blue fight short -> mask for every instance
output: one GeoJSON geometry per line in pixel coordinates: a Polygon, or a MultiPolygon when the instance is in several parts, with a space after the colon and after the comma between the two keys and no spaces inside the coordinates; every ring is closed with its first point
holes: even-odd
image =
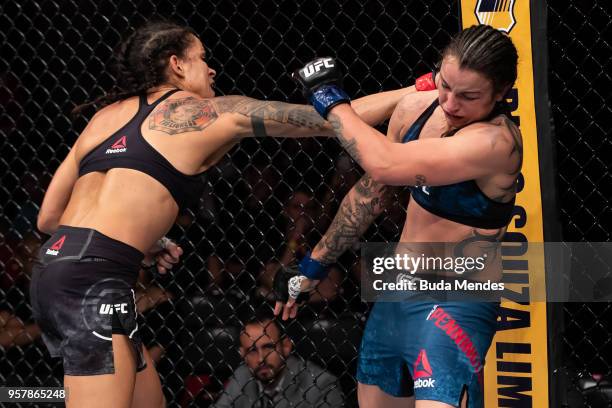
{"type": "Polygon", "coordinates": [[[485,356],[495,334],[499,309],[499,302],[412,302],[377,302],[374,306],[368,320],[362,340],[357,373],[357,380],[363,384],[377,385],[383,391],[396,397],[414,396],[416,400],[434,400],[458,407],[463,396],[467,391],[469,408],[484,407],[483,369],[485,356]]]}

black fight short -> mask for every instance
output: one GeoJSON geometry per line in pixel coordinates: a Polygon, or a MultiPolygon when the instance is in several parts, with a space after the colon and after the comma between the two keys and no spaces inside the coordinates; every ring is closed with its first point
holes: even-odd
{"type": "Polygon", "coordinates": [[[112,333],[128,335],[137,360],[137,372],[146,367],[138,328],[134,289],[143,254],[135,248],[106,236],[92,229],[61,226],[41,248],[33,268],[30,294],[34,317],[41,328],[43,340],[52,357],[62,357],[65,375],[94,375],[114,373],[112,333]]]}

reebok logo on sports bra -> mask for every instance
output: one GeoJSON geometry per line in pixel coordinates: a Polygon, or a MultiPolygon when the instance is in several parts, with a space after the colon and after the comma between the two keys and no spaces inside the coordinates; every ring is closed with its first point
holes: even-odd
{"type": "Polygon", "coordinates": [[[105,151],[105,154],[107,154],[122,153],[127,151],[126,141],[126,137],[125,135],[113,143],[113,145],[105,151]]]}
{"type": "Polygon", "coordinates": [[[145,93],[139,94],[138,110],[132,119],[86,154],[79,163],[79,177],[92,172],[105,172],[111,169],[119,168],[135,170],[148,175],[167,188],[180,209],[196,204],[203,193],[205,185],[200,177],[202,173],[191,175],[185,174],[177,170],[165,157],[146,141],[141,132],[141,127],[146,119],[160,103],[179,90],[174,89],[167,92],[153,103],[148,105],[145,93]],[[130,145],[128,150],[128,141],[130,145]]]}

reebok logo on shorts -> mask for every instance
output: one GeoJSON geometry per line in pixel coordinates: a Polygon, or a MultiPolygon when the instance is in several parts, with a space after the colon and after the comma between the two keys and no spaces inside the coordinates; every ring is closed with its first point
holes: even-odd
{"type": "Polygon", "coordinates": [[[110,148],[106,150],[105,154],[107,154],[122,153],[127,151],[126,142],[126,136],[123,136],[117,140],[110,148]]]}
{"type": "Polygon", "coordinates": [[[59,240],[54,243],[51,247],[47,249],[46,254],[47,255],[57,256],[64,243],[66,236],[67,235],[63,235],[59,240]]]}
{"type": "Polygon", "coordinates": [[[414,364],[413,374],[414,376],[414,388],[431,388],[435,386],[435,381],[432,377],[433,373],[429,362],[427,356],[425,349],[421,349],[421,350],[414,364]]]}
{"type": "Polygon", "coordinates": [[[126,314],[128,313],[127,307],[127,303],[123,303],[119,304],[101,304],[99,312],[99,314],[107,315],[111,315],[113,314],[113,310],[117,312],[117,313],[126,314]]]}

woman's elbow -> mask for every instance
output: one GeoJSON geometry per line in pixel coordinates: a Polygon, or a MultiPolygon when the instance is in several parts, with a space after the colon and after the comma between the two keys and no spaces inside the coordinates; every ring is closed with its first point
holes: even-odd
{"type": "Polygon", "coordinates": [[[370,176],[373,181],[380,184],[387,184],[389,172],[389,167],[383,163],[379,163],[377,164],[373,164],[369,166],[365,170],[370,176]]]}
{"type": "Polygon", "coordinates": [[[379,184],[390,186],[407,186],[414,185],[411,181],[411,179],[399,168],[391,165],[387,164],[373,168],[369,171],[367,171],[373,181],[379,184]]]}
{"type": "Polygon", "coordinates": [[[54,217],[52,217],[43,213],[39,213],[37,220],[37,227],[40,232],[51,235],[56,231],[59,224],[59,220],[54,217]]]}

